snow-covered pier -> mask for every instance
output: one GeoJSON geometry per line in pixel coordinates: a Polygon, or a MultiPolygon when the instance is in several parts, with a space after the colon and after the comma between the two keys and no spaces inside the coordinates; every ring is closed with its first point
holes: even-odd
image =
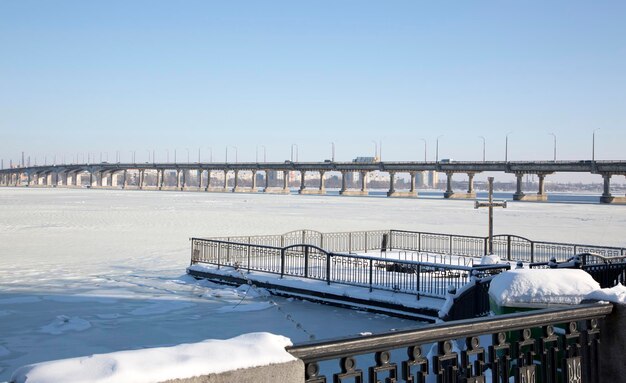
{"type": "MultiPolygon", "coordinates": [[[[482,290],[482,305],[472,304],[471,311],[465,310],[461,317],[485,315],[489,311],[486,293],[490,276],[511,268],[511,263],[549,259],[552,263],[559,259],[566,261],[579,251],[593,250],[622,259],[626,249],[587,245],[544,243],[509,235],[495,236],[494,245],[495,255],[485,256],[486,238],[391,230],[335,233],[321,233],[305,229],[280,235],[274,235],[191,239],[191,266],[187,269],[190,275],[219,282],[239,285],[246,284],[265,288],[274,294],[295,297],[332,304],[359,308],[399,316],[432,321],[441,317],[454,319],[446,314],[453,304],[461,304],[461,292],[468,295],[468,287],[482,290]],[[501,262],[497,254],[512,262],[501,262]]],[[[618,265],[609,265],[612,279],[624,281],[624,261],[618,265]]],[[[533,267],[547,267],[548,262],[528,264],[533,267]]],[[[605,278],[604,269],[593,268],[605,278]]]]}

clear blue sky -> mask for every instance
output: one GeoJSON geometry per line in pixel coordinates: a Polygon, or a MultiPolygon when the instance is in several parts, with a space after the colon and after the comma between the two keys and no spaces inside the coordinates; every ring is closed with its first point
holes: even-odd
{"type": "Polygon", "coordinates": [[[125,161],[135,149],[138,162],[155,149],[158,160],[165,160],[166,148],[185,159],[188,147],[194,160],[200,147],[205,161],[211,146],[214,159],[223,160],[226,145],[237,146],[239,161],[255,161],[255,147],[265,145],[269,161],[288,160],[292,143],[298,144],[300,161],[330,158],[331,141],[336,145],[336,160],[349,160],[359,155],[374,155],[374,141],[383,143],[383,160],[422,160],[424,155],[422,138],[427,140],[429,160],[435,159],[435,137],[440,136],[439,158],[481,160],[483,135],[487,142],[487,160],[503,160],[505,135],[509,130],[509,160],[552,159],[553,133],[557,135],[558,159],[590,159],[592,131],[596,131],[596,159],[626,159],[626,1],[495,1],[491,2],[347,1],[0,1],[0,158],[17,160],[22,150],[42,163],[44,157],[109,152],[121,151],[125,161]]]}

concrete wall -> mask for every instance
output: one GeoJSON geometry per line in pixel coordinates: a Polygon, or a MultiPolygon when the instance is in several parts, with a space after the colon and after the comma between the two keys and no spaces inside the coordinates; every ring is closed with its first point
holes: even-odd
{"type": "Polygon", "coordinates": [[[225,373],[214,374],[184,379],[169,380],[161,383],[231,383],[235,382],[240,383],[301,383],[305,381],[304,372],[304,363],[300,360],[296,360],[291,362],[283,363],[224,372],[225,373]]]}

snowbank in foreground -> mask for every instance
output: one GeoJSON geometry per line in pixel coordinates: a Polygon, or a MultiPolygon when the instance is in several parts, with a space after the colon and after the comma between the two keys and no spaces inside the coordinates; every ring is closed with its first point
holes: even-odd
{"type": "Polygon", "coordinates": [[[179,378],[184,378],[291,361],[296,359],[285,351],[285,347],[292,344],[288,337],[266,333],[251,333],[225,340],[206,340],[199,343],[178,345],[171,347],[154,348],[110,353],[33,364],[19,368],[12,376],[11,382],[20,383],[55,383],[59,382],[72,383],[150,383],[179,378]]]}
{"type": "Polygon", "coordinates": [[[493,278],[489,291],[489,295],[499,306],[513,306],[520,307],[568,304],[572,305],[579,304],[590,293],[600,289],[600,285],[585,271],[578,269],[516,269],[501,273],[493,278]]]}
{"type": "Polygon", "coordinates": [[[611,288],[607,288],[594,291],[588,294],[585,299],[602,301],[606,301],[614,303],[626,304],[626,287],[620,284],[616,286],[611,288]]]}

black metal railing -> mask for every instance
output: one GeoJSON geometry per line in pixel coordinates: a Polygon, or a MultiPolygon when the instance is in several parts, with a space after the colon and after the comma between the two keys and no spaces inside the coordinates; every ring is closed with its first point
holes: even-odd
{"type": "MultiPolygon", "coordinates": [[[[307,244],[319,247],[333,253],[345,252],[349,253],[360,252],[364,253],[388,250],[398,250],[458,256],[480,257],[487,254],[487,237],[399,230],[385,230],[323,233],[310,230],[299,230],[280,235],[245,236],[210,238],[222,241],[281,247],[297,244],[307,244]]],[[[559,261],[564,261],[575,255],[583,253],[592,253],[611,258],[626,256],[626,248],[607,246],[535,241],[519,236],[507,234],[493,236],[493,252],[504,260],[531,262],[546,262],[553,258],[559,261]]]]}
{"type": "Polygon", "coordinates": [[[329,284],[333,283],[365,287],[371,290],[384,290],[414,294],[418,297],[425,296],[444,298],[450,287],[459,288],[469,283],[471,274],[480,277],[510,268],[508,264],[480,266],[451,265],[391,259],[350,254],[329,252],[315,245],[299,244],[280,247],[235,242],[213,239],[192,238],[192,253],[191,264],[202,263],[215,265],[219,268],[226,266],[248,271],[257,271],[287,276],[292,276],[323,281],[329,284]]]}
{"type": "Polygon", "coordinates": [[[597,254],[589,253],[583,253],[575,256],[562,262],[558,262],[555,258],[547,262],[535,262],[528,265],[531,268],[575,268],[584,270],[588,273],[599,283],[602,288],[610,288],[620,284],[626,284],[626,256],[616,257],[605,257],[597,254]]]}
{"type": "Polygon", "coordinates": [[[457,321],[386,333],[321,341],[309,342],[287,347],[287,351],[305,363],[305,383],[342,382],[364,382],[364,376],[369,376],[369,382],[417,382],[435,381],[443,383],[468,382],[485,382],[498,383],[511,382],[599,382],[599,351],[600,333],[597,322],[612,312],[612,304],[585,304],[571,308],[549,309],[486,318],[457,321]]]}
{"type": "Polygon", "coordinates": [[[474,318],[487,316],[491,313],[491,309],[488,292],[493,275],[481,278],[475,278],[468,284],[457,291],[455,290],[449,291],[450,296],[446,298],[451,300],[450,305],[446,312],[440,311],[440,319],[446,321],[450,321],[474,318]]]}

